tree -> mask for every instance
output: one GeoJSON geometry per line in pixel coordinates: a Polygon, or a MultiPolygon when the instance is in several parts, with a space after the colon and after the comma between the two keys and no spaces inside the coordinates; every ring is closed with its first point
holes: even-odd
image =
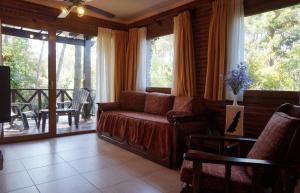
{"type": "Polygon", "coordinates": [[[250,77],[254,80],[251,89],[266,90],[290,90],[298,91],[300,88],[300,14],[300,5],[290,7],[265,13],[247,17],[245,21],[246,46],[246,60],[249,66],[250,77]]]}

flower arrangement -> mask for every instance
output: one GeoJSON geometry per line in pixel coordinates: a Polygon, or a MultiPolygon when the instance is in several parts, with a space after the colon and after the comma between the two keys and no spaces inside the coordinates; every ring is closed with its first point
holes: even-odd
{"type": "Polygon", "coordinates": [[[234,95],[238,95],[238,94],[241,90],[245,90],[248,89],[252,82],[248,74],[246,63],[242,62],[241,63],[237,65],[237,67],[230,72],[226,77],[225,82],[226,82],[228,86],[230,86],[234,94],[234,95]]]}

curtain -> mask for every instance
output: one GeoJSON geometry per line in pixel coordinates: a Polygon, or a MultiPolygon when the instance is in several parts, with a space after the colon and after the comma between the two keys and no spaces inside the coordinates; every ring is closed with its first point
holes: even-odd
{"type": "Polygon", "coordinates": [[[2,45],[2,23],[0,18],[0,66],[3,65],[3,60],[2,45]]]}
{"type": "MultiPolygon", "coordinates": [[[[229,72],[239,63],[244,61],[244,8],[244,4],[243,0],[231,0],[227,2],[229,2],[228,9],[228,15],[227,22],[228,20],[227,31],[228,34],[227,37],[228,42],[227,47],[227,72],[229,72]]],[[[228,99],[232,100],[234,97],[231,88],[228,86],[226,86],[226,99],[228,99]]],[[[242,93],[241,91],[238,97],[238,100],[242,100],[242,93]]]]}
{"type": "Polygon", "coordinates": [[[175,40],[174,48],[175,46],[174,55],[174,85],[172,89],[172,94],[179,96],[195,96],[196,94],[195,66],[194,57],[193,39],[192,32],[192,26],[191,24],[190,13],[187,11],[179,14],[178,16],[174,17],[174,42],[175,40]]]}
{"type": "Polygon", "coordinates": [[[136,90],[141,91],[145,91],[146,89],[146,79],[147,57],[147,39],[146,41],[147,32],[146,28],[140,28],[138,31],[138,52],[137,50],[138,56],[137,77],[136,82],[136,90]]]}
{"type": "Polygon", "coordinates": [[[115,47],[111,29],[102,28],[98,28],[97,51],[96,74],[97,72],[96,83],[96,92],[97,90],[96,101],[99,102],[110,102],[114,101],[115,94],[114,93],[115,87],[114,80],[115,58],[114,60],[115,52],[114,47],[115,47]]]}
{"type": "Polygon", "coordinates": [[[128,39],[128,32],[114,30],[113,32],[113,36],[115,44],[115,100],[118,101],[119,101],[120,95],[123,90],[125,90],[125,86],[124,81],[125,73],[124,75],[125,69],[126,54],[128,39]]]}
{"type": "Polygon", "coordinates": [[[145,62],[146,56],[143,56],[144,51],[140,49],[144,49],[144,44],[146,40],[146,28],[134,28],[129,30],[129,37],[126,56],[125,78],[124,80],[125,84],[125,90],[145,90],[146,84],[146,70],[142,71],[145,67],[146,61],[145,62]]]}
{"type": "Polygon", "coordinates": [[[227,32],[226,34],[227,26],[227,0],[216,0],[212,2],[212,15],[209,28],[208,53],[208,58],[206,78],[204,98],[210,100],[223,100],[224,96],[224,79],[226,60],[226,46],[227,32]]]}

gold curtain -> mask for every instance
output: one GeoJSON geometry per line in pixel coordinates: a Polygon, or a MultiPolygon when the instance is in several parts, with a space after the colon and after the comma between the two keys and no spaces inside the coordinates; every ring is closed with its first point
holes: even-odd
{"type": "Polygon", "coordinates": [[[129,37],[128,41],[126,57],[125,76],[124,78],[125,90],[135,90],[136,88],[137,69],[138,67],[138,47],[139,47],[138,43],[139,35],[138,28],[134,28],[129,30],[129,37]]]}
{"type": "Polygon", "coordinates": [[[192,26],[191,24],[190,13],[187,11],[179,14],[178,16],[174,17],[174,24],[175,46],[175,55],[174,78],[174,83],[173,94],[180,96],[195,96],[196,94],[195,66],[194,57],[193,37],[192,32],[192,26]]]}
{"type": "Polygon", "coordinates": [[[227,0],[215,0],[212,4],[212,15],[210,23],[209,31],[208,54],[207,72],[206,77],[205,89],[204,98],[210,100],[224,100],[224,77],[226,66],[226,57],[227,53],[226,49],[227,41],[227,0]]]}
{"type": "Polygon", "coordinates": [[[128,39],[128,32],[124,31],[113,30],[113,36],[115,43],[115,89],[115,101],[119,102],[120,95],[123,90],[125,90],[125,80],[124,82],[126,63],[126,54],[128,39]]]}

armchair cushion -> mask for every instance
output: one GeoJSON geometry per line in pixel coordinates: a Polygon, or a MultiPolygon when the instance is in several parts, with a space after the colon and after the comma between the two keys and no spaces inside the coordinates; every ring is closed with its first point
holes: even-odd
{"type": "Polygon", "coordinates": [[[122,110],[126,110],[133,111],[143,112],[145,107],[145,100],[146,94],[145,92],[127,91],[123,91],[120,98],[120,106],[122,110]]]}
{"type": "Polygon", "coordinates": [[[152,114],[162,115],[166,116],[167,112],[172,109],[173,102],[174,98],[174,96],[168,94],[154,93],[150,93],[146,95],[145,107],[144,112],[152,114]]]}
{"type": "Polygon", "coordinates": [[[284,158],[284,153],[286,153],[288,148],[289,143],[296,128],[299,124],[299,119],[288,115],[284,113],[280,112],[275,112],[267,124],[257,141],[252,148],[248,154],[247,158],[267,160],[275,160],[284,158]]]}
{"type": "MultiPolygon", "coordinates": [[[[220,164],[215,164],[203,163],[202,166],[202,173],[201,184],[203,185],[202,188],[215,191],[222,192],[224,191],[225,183],[225,166],[220,164]]],[[[232,166],[231,171],[231,182],[232,190],[234,190],[234,192],[248,192],[250,187],[251,187],[251,178],[248,174],[245,168],[246,167],[232,166]]],[[[192,184],[193,176],[193,162],[188,160],[184,160],[183,164],[181,169],[180,176],[181,181],[190,184],[192,184]]]]}

